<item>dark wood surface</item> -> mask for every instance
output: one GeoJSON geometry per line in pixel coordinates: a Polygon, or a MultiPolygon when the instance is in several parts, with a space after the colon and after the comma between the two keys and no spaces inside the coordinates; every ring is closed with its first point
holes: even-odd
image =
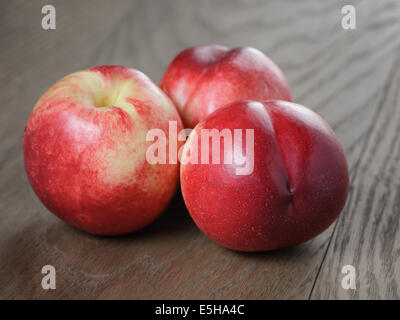
{"type": "Polygon", "coordinates": [[[0,13],[0,86],[0,298],[46,299],[95,298],[141,299],[146,298],[237,299],[335,299],[400,298],[400,139],[400,2],[396,0],[369,1],[352,1],[357,11],[357,30],[341,29],[341,8],[348,1],[281,1],[185,1],[181,0],[121,1],[2,1],[0,13]],[[157,83],[171,59],[185,47],[206,43],[217,43],[233,47],[248,45],[259,48],[279,64],[289,80],[295,101],[316,110],[333,127],[344,147],[350,167],[351,183],[349,198],[340,218],[325,232],[311,241],[289,249],[255,254],[233,252],[215,244],[204,236],[192,222],[178,193],[168,209],[155,223],[140,232],[120,237],[109,238],[92,236],[77,230],[60,221],[46,210],[30,188],[23,168],[22,137],[24,126],[35,102],[46,89],[63,76],[76,70],[100,64],[121,64],[141,69],[157,83]],[[49,2],[55,5],[57,12],[57,30],[46,31],[41,28],[41,7],[49,2]],[[47,264],[55,266],[57,273],[57,289],[46,291],[41,288],[41,267],[47,264]],[[352,264],[357,272],[357,290],[344,290],[341,286],[342,266],[352,264]]]}

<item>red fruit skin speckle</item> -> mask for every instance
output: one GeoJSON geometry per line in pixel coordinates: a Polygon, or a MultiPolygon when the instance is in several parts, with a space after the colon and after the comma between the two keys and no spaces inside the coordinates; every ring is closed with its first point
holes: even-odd
{"type": "MultiPolygon", "coordinates": [[[[200,133],[202,129],[243,129],[243,136],[246,129],[254,129],[254,171],[248,175],[236,175],[237,164],[225,164],[222,159],[220,164],[181,164],[181,188],[185,203],[195,223],[209,238],[226,247],[241,251],[267,251],[292,246],[313,238],[330,226],[340,213],[346,201],[349,180],[347,162],[341,145],[333,131],[325,121],[308,108],[289,102],[273,100],[263,102],[247,101],[235,102],[216,111],[195,127],[194,131],[197,135],[198,153],[202,152],[200,133]]],[[[183,151],[183,161],[189,148],[194,142],[195,136],[193,131],[183,151]]],[[[223,159],[224,147],[219,155],[223,159]]]]}
{"type": "Polygon", "coordinates": [[[181,114],[185,127],[193,128],[199,121],[203,120],[215,110],[229,103],[241,100],[260,100],[276,99],[292,101],[290,90],[287,82],[280,68],[259,50],[249,47],[242,47],[231,49],[216,45],[206,45],[186,49],[176,56],[169,66],[160,83],[160,87],[167,93],[177,106],[181,114]]]}

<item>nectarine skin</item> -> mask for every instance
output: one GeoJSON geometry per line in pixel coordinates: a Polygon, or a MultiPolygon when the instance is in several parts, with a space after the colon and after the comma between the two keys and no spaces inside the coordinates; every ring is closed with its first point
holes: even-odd
{"type": "Polygon", "coordinates": [[[149,129],[156,128],[164,130],[168,138],[168,120],[177,120],[178,129],[182,129],[182,123],[174,105],[166,95],[146,76],[137,70],[120,66],[102,66],[73,73],[60,80],[40,98],[30,116],[25,129],[24,138],[24,157],[27,176],[36,194],[47,208],[60,218],[80,229],[99,235],[113,235],[131,232],[144,227],[157,218],[168,204],[176,189],[178,182],[179,164],[154,165],[147,163],[145,155],[147,148],[151,143],[146,141],[146,134],[149,129]]]}
{"type": "MultiPolygon", "coordinates": [[[[275,100],[262,102],[248,101],[235,102],[216,111],[197,125],[188,140],[183,151],[182,162],[187,156],[189,148],[197,134],[199,153],[201,148],[200,129],[254,129],[254,171],[248,175],[239,175],[235,174],[236,164],[207,164],[181,164],[181,188],[186,205],[195,223],[205,234],[216,242],[231,249],[243,251],[264,251],[292,246],[311,239],[329,227],[338,216],[346,201],[349,180],[347,162],[341,145],[333,131],[325,121],[310,109],[297,104],[275,100]]],[[[221,159],[223,159],[223,148],[221,148],[221,159]]]]}
{"type": "Polygon", "coordinates": [[[259,50],[249,47],[240,47],[232,49],[216,45],[206,45],[188,48],[176,56],[167,69],[160,83],[160,87],[169,95],[180,111],[185,127],[192,128],[200,121],[205,119],[210,113],[228,103],[240,100],[261,100],[276,99],[292,101],[291,94],[286,80],[279,67],[259,50]]]}

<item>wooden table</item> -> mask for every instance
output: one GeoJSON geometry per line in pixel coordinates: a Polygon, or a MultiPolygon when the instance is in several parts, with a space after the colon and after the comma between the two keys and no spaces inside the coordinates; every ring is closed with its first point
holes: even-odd
{"type": "Polygon", "coordinates": [[[203,1],[166,0],[138,1],[47,1],[2,1],[0,13],[0,85],[1,124],[0,130],[0,298],[43,298],[48,299],[93,298],[232,299],[347,299],[400,299],[400,50],[400,2],[396,0],[370,1],[352,1],[357,11],[357,30],[344,30],[341,26],[341,8],[349,1],[281,1],[247,1],[243,0],[203,1]],[[36,197],[28,183],[23,167],[22,138],[25,123],[35,102],[47,88],[63,76],[76,70],[100,64],[122,64],[140,69],[157,82],[171,59],[185,47],[205,43],[217,43],[233,47],[247,45],[259,48],[280,65],[289,80],[295,101],[316,110],[333,127],[344,147],[350,167],[351,187],[347,203],[339,219],[325,232],[311,241],[289,249],[255,254],[233,252],[216,245],[202,234],[190,219],[179,193],[161,218],[148,228],[127,236],[109,238],[92,236],[68,226],[48,212],[36,197]],[[55,4],[57,21],[56,30],[41,29],[41,7],[49,2],[55,4]],[[41,267],[47,264],[53,265],[57,272],[57,289],[45,291],[41,286],[41,267]],[[352,264],[357,272],[356,290],[342,289],[342,266],[352,264]]]}

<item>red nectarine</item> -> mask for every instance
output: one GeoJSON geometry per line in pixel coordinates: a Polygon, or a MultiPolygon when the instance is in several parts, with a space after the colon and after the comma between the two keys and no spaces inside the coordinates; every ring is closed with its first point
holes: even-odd
{"type": "Polygon", "coordinates": [[[344,205],[347,196],[349,179],[346,159],[341,145],[333,131],[325,121],[310,109],[294,103],[274,100],[262,102],[248,101],[235,102],[214,112],[196,126],[189,137],[183,150],[181,162],[181,188],[186,205],[197,226],[209,237],[218,243],[231,249],[245,251],[265,251],[291,246],[313,238],[327,228],[338,216],[344,205]],[[221,132],[225,129],[232,130],[254,130],[253,149],[247,145],[252,139],[246,140],[246,146],[239,141],[233,141],[234,146],[240,145],[236,149],[229,146],[231,141],[225,137],[220,139],[221,150],[218,150],[221,161],[213,164],[209,157],[206,164],[193,156],[200,157],[205,144],[209,144],[211,138],[201,139],[207,129],[221,132]],[[237,169],[244,166],[243,156],[251,169],[245,174],[239,174],[237,169]],[[226,161],[226,157],[233,159],[230,163],[226,161]],[[254,154],[248,153],[252,149],[254,154]]]}
{"type": "Polygon", "coordinates": [[[242,47],[231,49],[222,46],[212,45],[206,45],[186,49],[176,56],[169,66],[160,83],[160,87],[169,95],[179,109],[185,126],[191,128],[215,110],[228,103],[240,100],[258,100],[277,99],[291,101],[291,94],[286,79],[278,66],[260,51],[254,48],[242,47]]]}
{"type": "Polygon", "coordinates": [[[167,205],[174,193],[178,184],[179,165],[175,163],[159,165],[150,164],[146,159],[146,152],[151,142],[146,141],[146,133],[154,127],[165,131],[167,138],[169,121],[176,121],[178,129],[182,129],[182,124],[176,108],[167,96],[146,76],[137,70],[120,66],[102,66],[70,74],[51,87],[40,99],[35,106],[26,126],[24,136],[24,155],[26,172],[34,191],[46,207],[57,216],[76,227],[95,234],[108,235],[122,234],[142,228],[156,219],[167,205]]]}

